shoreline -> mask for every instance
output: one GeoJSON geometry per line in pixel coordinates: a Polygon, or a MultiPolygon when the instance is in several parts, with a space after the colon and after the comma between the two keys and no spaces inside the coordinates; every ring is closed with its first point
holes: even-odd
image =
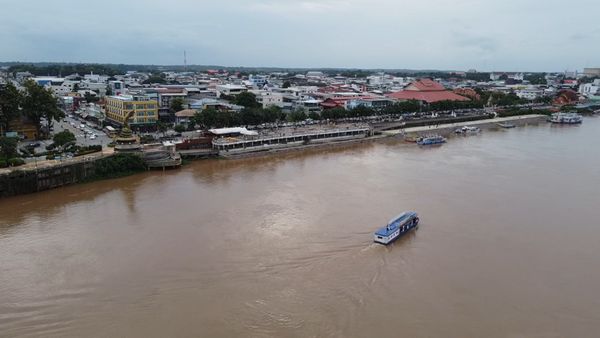
{"type": "Polygon", "coordinates": [[[404,138],[428,134],[435,132],[445,136],[453,135],[455,129],[464,126],[476,126],[482,129],[490,129],[501,128],[496,124],[504,122],[512,122],[517,126],[522,126],[544,122],[547,116],[540,114],[531,114],[529,115],[523,115],[489,119],[454,123],[449,124],[433,125],[392,130],[382,131],[380,135],[376,135],[362,138],[350,139],[311,144],[261,150],[251,151],[226,155],[220,155],[216,158],[232,160],[246,158],[267,156],[293,152],[312,149],[325,149],[363,143],[384,141],[393,138],[402,137],[404,138]]]}
{"type": "MultiPolygon", "coordinates": [[[[374,142],[379,142],[401,137],[405,140],[434,132],[446,136],[453,135],[455,129],[464,126],[477,126],[483,129],[499,129],[498,123],[509,121],[518,126],[525,126],[529,124],[537,124],[545,121],[546,115],[533,114],[490,119],[426,126],[384,131],[377,135],[350,139],[334,140],[323,142],[285,147],[251,151],[224,155],[221,154],[214,158],[232,160],[268,156],[273,156],[308,150],[327,149],[351,146],[355,144],[364,144],[374,142]]],[[[112,151],[103,152],[92,155],[88,155],[82,158],[59,162],[52,160],[45,162],[38,162],[35,166],[29,165],[0,170],[0,179],[10,179],[10,176],[36,174],[40,172],[63,172],[68,172],[73,168],[80,166],[88,167],[97,160],[113,155],[112,151]]],[[[46,190],[59,188],[64,186],[90,182],[84,178],[80,180],[68,180],[61,184],[53,185],[46,189],[40,190],[39,188],[27,193],[33,193],[46,190]]],[[[4,196],[0,193],[0,198],[21,195],[25,193],[17,193],[4,196]]],[[[94,179],[96,181],[112,179],[113,177],[94,179]]],[[[125,176],[136,175],[135,171],[125,176]]]]}

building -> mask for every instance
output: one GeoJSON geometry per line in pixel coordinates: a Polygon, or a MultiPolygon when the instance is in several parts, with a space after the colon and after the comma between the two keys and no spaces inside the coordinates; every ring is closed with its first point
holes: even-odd
{"type": "Polygon", "coordinates": [[[415,100],[427,103],[432,103],[442,101],[469,101],[469,98],[464,97],[447,90],[439,83],[429,79],[422,79],[411,83],[403,90],[386,95],[390,98],[398,100],[415,100]]]}
{"type": "Polygon", "coordinates": [[[17,118],[10,121],[10,130],[4,131],[4,135],[0,134],[0,136],[10,136],[11,135],[24,139],[29,140],[34,140],[38,138],[36,124],[32,121],[26,117],[22,116],[17,118]]]}
{"type": "Polygon", "coordinates": [[[255,87],[259,88],[263,88],[268,82],[268,80],[267,76],[263,75],[250,75],[249,78],[250,83],[255,87]]]}
{"type": "Polygon", "coordinates": [[[221,95],[234,96],[246,91],[248,90],[245,86],[230,84],[225,84],[223,85],[217,85],[216,87],[217,97],[221,97],[221,95]]]}
{"type": "Polygon", "coordinates": [[[585,76],[592,77],[600,77],[600,68],[584,68],[584,70],[583,72],[585,76]]]}
{"type": "Polygon", "coordinates": [[[579,93],[587,97],[594,96],[600,94],[600,79],[596,79],[591,83],[585,83],[580,85],[579,88],[579,93]]]}
{"type": "Polygon", "coordinates": [[[108,85],[111,90],[113,95],[117,95],[125,94],[126,92],[125,86],[123,81],[109,81],[108,85]]]}
{"type": "Polygon", "coordinates": [[[515,91],[515,94],[520,98],[530,100],[534,100],[542,97],[545,96],[545,90],[542,88],[529,87],[531,88],[526,88],[520,89],[515,91]]]}
{"type": "Polygon", "coordinates": [[[178,124],[188,124],[192,122],[194,117],[197,112],[197,110],[191,109],[185,109],[175,113],[175,123],[178,124]]]}
{"type": "Polygon", "coordinates": [[[120,95],[107,97],[105,110],[107,120],[112,123],[121,126],[125,123],[125,118],[129,113],[133,113],[129,121],[129,125],[148,125],[155,124],[158,119],[158,102],[143,95],[120,95]]]}
{"type": "Polygon", "coordinates": [[[374,98],[369,98],[353,99],[346,101],[345,108],[349,110],[362,106],[374,109],[382,109],[394,103],[392,99],[381,97],[372,97],[374,98]]]}

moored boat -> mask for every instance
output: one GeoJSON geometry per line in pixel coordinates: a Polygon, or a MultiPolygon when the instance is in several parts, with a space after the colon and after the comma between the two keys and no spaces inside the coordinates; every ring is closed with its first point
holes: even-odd
{"type": "Polygon", "coordinates": [[[497,123],[498,126],[502,128],[508,129],[511,128],[515,128],[516,126],[517,125],[507,122],[500,122],[502,123],[497,123]]]}
{"type": "Polygon", "coordinates": [[[466,126],[462,126],[464,127],[455,130],[455,133],[458,134],[466,135],[471,134],[476,134],[482,131],[481,130],[481,129],[477,127],[466,126]]]}
{"type": "Polygon", "coordinates": [[[567,113],[559,112],[561,113],[556,113],[551,116],[549,120],[549,122],[559,124],[577,124],[582,123],[583,119],[582,116],[576,113],[567,113]]]}
{"type": "Polygon", "coordinates": [[[442,144],[446,142],[445,138],[439,135],[428,135],[430,136],[425,136],[418,139],[416,143],[419,145],[429,145],[442,144]]]}
{"type": "Polygon", "coordinates": [[[386,245],[389,244],[406,233],[413,229],[418,227],[419,219],[418,214],[413,211],[406,211],[390,220],[386,226],[377,230],[374,234],[374,242],[386,245]]]}

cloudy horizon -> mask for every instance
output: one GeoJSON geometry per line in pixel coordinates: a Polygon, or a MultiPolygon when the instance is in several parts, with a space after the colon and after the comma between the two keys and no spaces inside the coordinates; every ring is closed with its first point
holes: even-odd
{"type": "Polygon", "coordinates": [[[567,3],[555,0],[509,0],[501,2],[484,0],[430,0],[421,2],[384,0],[251,0],[231,0],[221,4],[207,1],[177,0],[156,3],[142,0],[116,1],[110,0],[82,5],[81,1],[65,0],[37,3],[9,0],[0,0],[0,18],[3,28],[0,32],[0,61],[44,62],[105,63],[172,65],[183,64],[183,50],[187,52],[187,64],[256,67],[312,68],[419,69],[499,71],[549,71],[580,70],[586,67],[600,67],[600,47],[594,40],[600,33],[595,16],[600,10],[600,3],[592,0],[575,0],[567,3]]]}

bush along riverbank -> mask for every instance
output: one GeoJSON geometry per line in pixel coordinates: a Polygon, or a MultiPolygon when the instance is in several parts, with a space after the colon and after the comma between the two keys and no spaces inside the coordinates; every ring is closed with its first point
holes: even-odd
{"type": "Polygon", "coordinates": [[[96,180],[121,177],[131,175],[140,172],[145,171],[147,168],[141,156],[130,154],[115,154],[115,155],[97,160],[95,166],[94,175],[85,180],[96,180]]]}
{"type": "Polygon", "coordinates": [[[45,167],[40,167],[15,170],[0,174],[0,197],[6,197],[37,192],[51,189],[73,184],[120,177],[131,175],[146,170],[143,160],[140,156],[131,154],[117,154],[106,157],[90,160],[69,162],[45,167]]]}

